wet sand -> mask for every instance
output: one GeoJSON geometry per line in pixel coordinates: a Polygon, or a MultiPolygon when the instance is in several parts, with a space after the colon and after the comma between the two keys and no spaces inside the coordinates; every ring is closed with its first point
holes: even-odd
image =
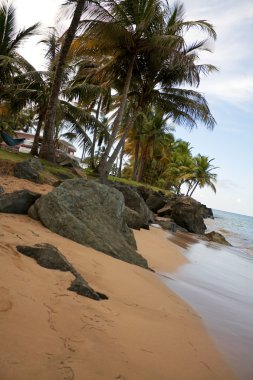
{"type": "MultiPolygon", "coordinates": [[[[239,379],[244,380],[252,380],[253,376],[253,364],[252,360],[253,346],[253,293],[252,289],[253,275],[253,257],[242,252],[237,249],[225,247],[217,244],[198,241],[196,240],[190,244],[186,236],[186,246],[185,256],[189,262],[182,266],[173,274],[169,274],[170,279],[163,276],[161,277],[168,287],[173,290],[196,310],[201,316],[205,324],[225,356],[228,363],[235,371],[239,379]]],[[[184,240],[183,235],[176,237],[171,235],[171,239],[174,241],[178,239],[184,240]]]]}

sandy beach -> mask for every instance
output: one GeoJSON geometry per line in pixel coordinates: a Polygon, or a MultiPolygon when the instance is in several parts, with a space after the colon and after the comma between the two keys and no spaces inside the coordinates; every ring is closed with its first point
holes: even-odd
{"type": "MultiPolygon", "coordinates": [[[[190,307],[163,284],[155,273],[115,259],[50,232],[38,222],[22,215],[0,214],[0,336],[1,340],[0,353],[0,380],[72,380],[110,380],[114,379],[131,380],[213,380],[218,379],[223,380],[235,378],[205,329],[200,318],[190,307]],[[105,293],[110,299],[97,302],[68,291],[72,275],[68,273],[42,268],[32,259],[19,254],[16,249],[17,245],[30,245],[47,242],[56,246],[77,269],[95,290],[105,293]]],[[[159,272],[172,272],[186,261],[179,246],[168,240],[165,232],[151,227],[150,231],[134,231],[139,252],[148,260],[150,267],[159,272]]],[[[8,191],[20,188],[29,188],[29,182],[5,177],[1,179],[1,185],[8,191]]],[[[48,185],[36,185],[36,191],[50,191],[48,185]]]]}

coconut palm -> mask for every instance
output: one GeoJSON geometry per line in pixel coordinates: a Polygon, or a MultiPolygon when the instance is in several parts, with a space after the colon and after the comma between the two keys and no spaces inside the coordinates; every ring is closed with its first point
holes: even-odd
{"type": "Polygon", "coordinates": [[[106,62],[103,69],[111,72],[111,75],[122,80],[124,84],[122,88],[120,105],[112,126],[110,140],[100,164],[100,173],[102,177],[107,175],[110,168],[120,150],[128,131],[134,124],[135,118],[142,112],[148,96],[148,104],[159,101],[166,112],[174,116],[178,121],[188,119],[189,123],[195,124],[195,119],[199,118],[207,124],[213,125],[214,121],[204,98],[198,93],[188,90],[183,93],[177,88],[171,88],[186,82],[190,84],[199,82],[199,72],[213,71],[213,67],[209,65],[195,67],[194,60],[196,56],[193,52],[198,48],[203,48],[203,42],[194,44],[187,48],[183,37],[183,31],[196,27],[208,33],[211,37],[216,38],[212,25],[202,20],[191,22],[185,22],[182,18],[182,4],[171,9],[167,3],[159,0],[123,0],[121,1],[100,1],[100,18],[91,23],[83,43],[78,46],[79,54],[103,54],[109,56],[110,60],[106,62]],[[136,97],[132,120],[126,128],[119,143],[110,157],[110,152],[121,125],[127,101],[129,94],[136,97]],[[140,81],[136,89],[134,82],[136,78],[140,81]],[[154,97],[158,92],[159,96],[154,97]]]}
{"type": "Polygon", "coordinates": [[[69,0],[65,3],[75,5],[72,19],[69,27],[65,34],[60,50],[58,57],[50,94],[48,103],[47,107],[47,111],[45,119],[45,126],[44,131],[43,140],[40,152],[40,157],[54,162],[54,153],[55,149],[54,144],[54,134],[55,124],[57,112],[57,108],[62,79],[64,74],[65,67],[65,63],[68,52],[72,42],[74,38],[82,15],[85,8],[90,2],[86,0],[69,0]]]}
{"type": "Polygon", "coordinates": [[[135,146],[134,149],[135,156],[134,159],[134,165],[133,174],[132,178],[140,182],[142,180],[145,168],[149,162],[151,162],[154,156],[157,151],[161,152],[162,148],[170,144],[171,140],[171,136],[170,129],[167,125],[167,119],[161,111],[153,109],[148,109],[146,113],[139,116],[143,116],[138,118],[138,123],[136,123],[136,133],[129,135],[136,141],[133,141],[135,146]]]}
{"type": "Polygon", "coordinates": [[[152,26],[156,15],[160,7],[159,1],[155,0],[137,1],[128,0],[116,1],[107,0],[101,1],[94,21],[90,23],[88,31],[85,36],[84,42],[78,46],[79,54],[87,53],[106,54],[110,56],[110,60],[104,66],[104,71],[110,72],[111,76],[124,78],[124,83],[121,94],[121,101],[111,128],[111,136],[99,166],[101,177],[107,176],[109,169],[107,159],[120,128],[126,104],[133,73],[136,68],[138,55],[145,46],[144,42],[145,38],[144,34],[146,30],[152,26]]]}
{"type": "MultiPolygon", "coordinates": [[[[83,90],[78,73],[73,80],[69,78],[74,71],[70,66],[65,72],[64,79],[62,83],[60,98],[57,105],[57,110],[53,136],[54,136],[54,145],[55,147],[58,133],[64,126],[66,135],[73,140],[73,134],[75,134],[76,140],[85,147],[90,149],[91,142],[86,130],[101,124],[80,104],[83,96],[83,90]]],[[[46,47],[46,56],[48,63],[48,70],[39,72],[34,69],[23,76],[23,91],[22,93],[23,99],[27,98],[33,103],[33,107],[36,115],[37,123],[37,127],[31,154],[38,155],[38,151],[40,134],[44,126],[48,102],[56,65],[57,56],[59,49],[59,37],[55,28],[50,28],[47,36],[41,41],[46,47]]],[[[84,95],[86,96],[87,90],[84,95]]]]}
{"type": "Polygon", "coordinates": [[[19,93],[15,91],[19,82],[20,82],[19,77],[22,73],[31,67],[29,63],[18,53],[18,50],[22,44],[26,40],[37,32],[38,26],[40,24],[36,24],[18,31],[16,29],[16,22],[15,9],[12,4],[7,1],[2,1],[0,5],[0,108],[2,116],[4,115],[7,119],[12,111],[20,110],[26,104],[23,100],[19,93]]]}
{"type": "Polygon", "coordinates": [[[210,163],[215,159],[210,159],[209,157],[198,154],[195,158],[194,156],[194,162],[195,166],[193,170],[190,187],[191,191],[189,195],[192,196],[198,185],[201,188],[207,186],[210,187],[216,194],[216,189],[215,185],[217,177],[217,174],[213,173],[213,170],[219,168],[214,166],[210,163]]]}
{"type": "Polygon", "coordinates": [[[37,23],[27,28],[21,29],[23,30],[16,31],[15,9],[12,4],[5,0],[0,6],[0,82],[2,86],[5,83],[17,72],[19,73],[22,68],[26,68],[29,64],[18,52],[19,47],[20,49],[21,44],[25,42],[28,38],[32,36],[37,32],[39,24],[37,23]]]}

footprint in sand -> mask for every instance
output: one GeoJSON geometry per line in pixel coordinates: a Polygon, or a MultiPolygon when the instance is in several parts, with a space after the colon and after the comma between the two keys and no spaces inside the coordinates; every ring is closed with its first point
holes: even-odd
{"type": "Polygon", "coordinates": [[[62,374],[63,377],[61,378],[64,380],[74,380],[75,378],[75,374],[72,368],[73,367],[68,366],[64,366],[59,368],[63,373],[62,374]]]}
{"type": "Polygon", "coordinates": [[[10,293],[8,289],[3,287],[0,287],[0,312],[5,312],[9,311],[12,307],[12,301],[11,303],[10,298],[9,293],[10,293]]]}

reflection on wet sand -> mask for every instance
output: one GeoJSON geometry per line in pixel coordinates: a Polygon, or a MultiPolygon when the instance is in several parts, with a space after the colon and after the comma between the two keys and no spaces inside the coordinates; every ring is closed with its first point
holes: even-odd
{"type": "Polygon", "coordinates": [[[198,241],[199,236],[195,234],[182,232],[180,231],[178,231],[174,234],[170,233],[169,236],[169,240],[173,242],[175,244],[185,249],[192,245],[193,244],[197,243],[198,241]]]}
{"type": "Polygon", "coordinates": [[[236,249],[224,247],[217,244],[200,241],[198,241],[196,236],[190,234],[178,233],[168,238],[185,249],[185,255],[189,261],[184,265],[174,274],[165,274],[161,277],[165,283],[185,300],[200,314],[219,348],[223,353],[230,365],[236,372],[240,380],[253,380],[253,363],[252,359],[253,345],[253,294],[252,290],[253,270],[253,257],[246,254],[236,249]]]}

